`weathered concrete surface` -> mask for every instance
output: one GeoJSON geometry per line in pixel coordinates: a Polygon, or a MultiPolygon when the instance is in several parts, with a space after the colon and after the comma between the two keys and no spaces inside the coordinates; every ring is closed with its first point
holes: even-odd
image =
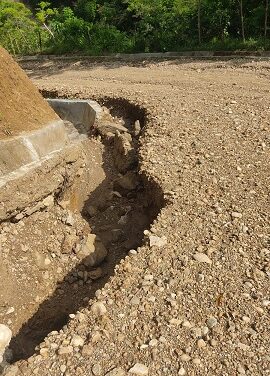
{"type": "Polygon", "coordinates": [[[81,141],[76,143],[68,144],[65,148],[48,156],[37,162],[23,167],[10,175],[8,180],[0,179],[0,186],[2,182],[0,190],[0,221],[2,221],[15,216],[22,212],[26,207],[30,207],[39,201],[51,194],[60,191],[64,185],[68,184],[74,180],[78,171],[84,165],[84,154],[81,141]]]}
{"type": "Polygon", "coordinates": [[[2,140],[0,142],[0,186],[10,178],[10,174],[23,167],[39,161],[43,157],[63,148],[68,142],[68,136],[63,121],[59,120],[50,124],[45,127],[26,134],[21,135],[12,139],[2,140]]]}
{"type": "Polygon", "coordinates": [[[68,136],[63,122],[59,121],[51,124],[29,135],[27,138],[31,143],[36,151],[39,158],[41,158],[55,151],[60,150],[68,143],[68,136]]]}
{"type": "Polygon", "coordinates": [[[84,163],[84,154],[82,142],[85,136],[80,136],[79,133],[84,133],[90,130],[96,120],[102,117],[103,113],[102,109],[97,102],[89,100],[64,100],[48,100],[49,103],[64,120],[74,123],[77,129],[71,124],[65,124],[63,120],[59,120],[51,123],[44,127],[29,133],[24,133],[14,138],[0,141],[0,221],[17,215],[23,212],[24,208],[29,207],[50,194],[59,190],[65,181],[73,181],[77,172],[84,163]]]}
{"type": "Polygon", "coordinates": [[[96,119],[98,119],[102,114],[102,109],[97,102],[89,100],[80,100],[58,99],[48,99],[47,101],[54,110],[63,120],[67,120],[73,123],[78,130],[83,131],[89,131],[93,125],[96,119]]]}

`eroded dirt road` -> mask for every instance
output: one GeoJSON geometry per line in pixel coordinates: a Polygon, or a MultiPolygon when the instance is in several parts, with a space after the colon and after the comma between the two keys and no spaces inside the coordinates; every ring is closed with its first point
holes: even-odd
{"type": "Polygon", "coordinates": [[[40,88],[65,96],[98,99],[101,103],[104,97],[117,98],[122,97],[147,109],[146,128],[142,137],[140,150],[141,170],[160,185],[168,202],[146,236],[152,239],[151,246],[147,243],[118,265],[115,276],[96,295],[96,300],[73,318],[67,326],[46,338],[37,354],[13,367],[14,374],[29,375],[152,375],[269,375],[269,275],[270,244],[269,239],[269,192],[270,180],[269,151],[270,142],[269,127],[270,106],[269,63],[241,61],[225,62],[192,62],[188,61],[126,64],[122,63],[93,64],[76,61],[69,63],[59,61],[25,64],[28,74],[40,88]]]}

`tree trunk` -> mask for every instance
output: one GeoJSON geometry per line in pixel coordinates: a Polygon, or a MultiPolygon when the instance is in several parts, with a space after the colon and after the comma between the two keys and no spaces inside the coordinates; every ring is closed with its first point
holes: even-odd
{"type": "Polygon", "coordinates": [[[198,37],[199,45],[201,45],[201,0],[198,0],[198,37]]]}
{"type": "Polygon", "coordinates": [[[244,23],[243,8],[243,0],[239,0],[240,12],[241,23],[241,27],[242,39],[244,43],[245,41],[245,32],[244,23]]]}
{"type": "Polygon", "coordinates": [[[42,38],[40,30],[38,30],[38,40],[40,52],[42,52],[42,38]]]}
{"type": "Polygon", "coordinates": [[[269,0],[265,0],[265,17],[264,32],[264,37],[266,43],[267,36],[268,22],[268,18],[269,4],[269,0]]]}
{"type": "Polygon", "coordinates": [[[45,24],[47,23],[43,23],[44,28],[48,31],[53,38],[54,40],[54,35],[50,28],[45,24]]]}

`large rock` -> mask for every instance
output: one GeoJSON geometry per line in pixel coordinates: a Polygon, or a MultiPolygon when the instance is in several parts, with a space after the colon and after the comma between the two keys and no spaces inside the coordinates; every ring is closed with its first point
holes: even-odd
{"type": "Polygon", "coordinates": [[[99,238],[94,234],[88,234],[84,239],[78,252],[77,255],[79,259],[83,260],[83,264],[88,267],[92,267],[97,266],[104,260],[107,255],[107,251],[105,247],[99,238]]]}
{"type": "Polygon", "coordinates": [[[123,125],[109,122],[102,122],[96,126],[96,128],[98,132],[102,137],[106,137],[111,134],[116,135],[118,131],[120,133],[125,133],[129,130],[125,127],[123,125]]]}
{"type": "Polygon", "coordinates": [[[5,351],[9,344],[12,337],[12,333],[10,329],[5,325],[4,324],[0,324],[0,362],[1,364],[3,360],[3,356],[5,352],[5,351]]]}
{"type": "Polygon", "coordinates": [[[128,171],[126,174],[121,176],[114,181],[114,189],[122,194],[126,194],[128,192],[136,189],[139,184],[138,178],[137,174],[133,171],[128,171]]]}
{"type": "Polygon", "coordinates": [[[114,149],[113,153],[115,164],[117,168],[120,172],[124,173],[136,166],[137,160],[136,151],[130,140],[130,135],[128,134],[123,134],[117,133],[114,139],[114,149]]]}

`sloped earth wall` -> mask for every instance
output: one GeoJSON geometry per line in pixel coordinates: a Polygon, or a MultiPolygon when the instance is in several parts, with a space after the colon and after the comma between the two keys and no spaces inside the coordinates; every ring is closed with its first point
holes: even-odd
{"type": "Polygon", "coordinates": [[[0,46],[0,140],[7,139],[17,136],[24,132],[28,133],[41,128],[46,125],[59,120],[59,118],[42,97],[33,83],[29,79],[25,73],[6,51],[0,46]]]}

